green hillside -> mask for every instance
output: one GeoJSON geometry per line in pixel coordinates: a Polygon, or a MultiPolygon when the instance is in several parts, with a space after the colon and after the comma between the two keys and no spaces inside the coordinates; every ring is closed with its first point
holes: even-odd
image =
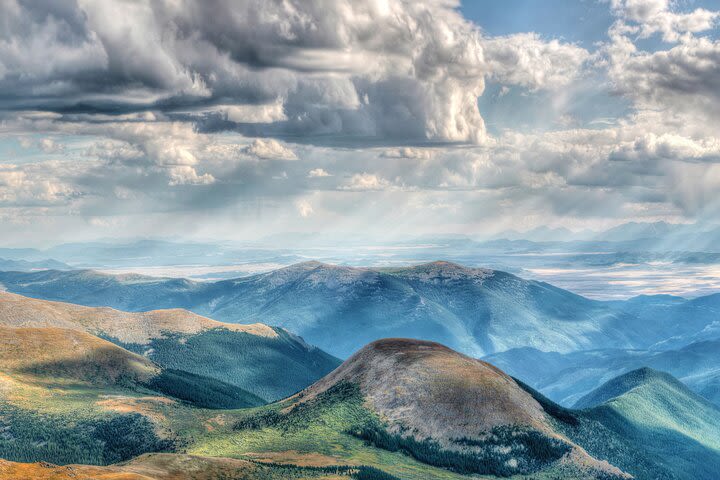
{"type": "Polygon", "coordinates": [[[720,470],[720,410],[690,390],[670,375],[650,369],[640,369],[628,373],[608,382],[578,402],[578,406],[590,407],[584,412],[588,417],[600,421],[611,430],[654,456],[665,468],[679,478],[714,479],[720,470]]]}
{"type": "Polygon", "coordinates": [[[159,310],[132,313],[106,308],[96,308],[34,299],[0,291],[0,326],[19,327],[55,327],[79,330],[102,338],[151,360],[165,369],[176,370],[176,377],[183,372],[194,374],[183,381],[191,383],[197,375],[218,381],[212,389],[217,392],[221,382],[250,392],[266,401],[273,401],[291,395],[308,386],[338,366],[339,360],[282,329],[257,323],[245,325],[221,323],[182,309],[159,310]]]}
{"type": "Polygon", "coordinates": [[[174,450],[184,443],[178,432],[178,419],[193,417],[200,407],[206,409],[251,407],[263,404],[261,399],[236,387],[218,381],[182,372],[163,369],[145,358],[84,332],[57,328],[16,328],[0,327],[0,448],[0,458],[21,461],[44,461],[63,463],[107,464],[129,459],[144,452],[174,450]]]}

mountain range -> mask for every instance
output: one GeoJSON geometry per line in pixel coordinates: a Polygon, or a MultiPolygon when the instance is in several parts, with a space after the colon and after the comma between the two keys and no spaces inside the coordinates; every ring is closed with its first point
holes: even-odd
{"type": "Polygon", "coordinates": [[[552,399],[564,405],[572,405],[583,396],[598,387],[604,382],[629,371],[644,367],[649,367],[672,374],[695,392],[720,407],[720,340],[706,340],[695,342],[677,349],[659,350],[636,350],[614,349],[580,351],[571,353],[545,352],[529,347],[513,349],[484,357],[485,360],[494,364],[514,376],[522,379],[552,399]]]}
{"type": "Polygon", "coordinates": [[[0,272],[0,317],[0,459],[0,474],[13,478],[217,478],[255,478],[458,479],[484,477],[599,479],[713,479],[720,466],[720,413],[717,404],[720,330],[717,295],[688,300],[671,296],[642,296],[625,301],[597,302],[541,282],[524,280],[509,273],[439,262],[399,268],[354,268],[308,262],[266,273],[216,283],[81,271],[0,272]]]}
{"type": "Polygon", "coordinates": [[[640,297],[622,302],[604,302],[592,300],[542,282],[525,280],[503,271],[463,267],[449,262],[435,262],[416,266],[390,269],[342,267],[311,261],[269,272],[231,280],[204,282],[133,275],[110,275],[89,271],[0,272],[0,283],[5,290],[27,296],[94,306],[106,306],[134,312],[179,307],[228,323],[254,323],[258,321],[285,328],[333,355],[344,358],[365,344],[382,337],[407,336],[437,341],[468,354],[482,356],[521,347],[564,353],[597,349],[664,349],[679,348],[694,342],[720,338],[720,294],[689,300],[677,297],[640,297]]]}
{"type": "MultiPolygon", "coordinates": [[[[265,406],[262,398],[234,384],[189,371],[193,361],[169,369],[149,349],[137,355],[120,345],[144,345],[149,341],[178,335],[187,341],[208,331],[217,332],[216,343],[233,334],[277,340],[282,330],[261,325],[227,325],[180,310],[131,313],[45,301],[5,293],[0,296],[0,446],[0,472],[15,478],[142,478],[143,473],[152,478],[254,478],[463,479],[470,475],[511,476],[516,475],[586,479],[645,478],[710,479],[720,461],[718,410],[669,375],[644,369],[631,372],[588,394],[575,411],[562,407],[490,364],[472,358],[437,343],[413,339],[383,339],[362,348],[331,373],[316,381],[305,379],[301,392],[265,406]]],[[[264,371],[266,375],[289,375],[291,371],[276,371],[260,358],[273,343],[244,343],[241,348],[256,351],[256,360],[244,367],[264,371]]],[[[212,342],[196,344],[194,351],[212,350],[212,342]]],[[[227,351],[240,363],[239,348],[227,351]]],[[[289,333],[287,338],[313,350],[289,333]]]]}

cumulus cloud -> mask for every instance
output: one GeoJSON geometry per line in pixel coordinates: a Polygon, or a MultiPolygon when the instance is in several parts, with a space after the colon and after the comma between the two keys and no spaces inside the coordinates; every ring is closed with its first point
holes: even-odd
{"type": "Polygon", "coordinates": [[[711,29],[720,18],[720,12],[699,8],[687,13],[680,13],[672,10],[670,0],[611,0],[611,5],[616,15],[631,25],[629,31],[633,32],[640,38],[647,38],[659,32],[665,41],[676,42],[685,34],[702,32],[711,29]]]}
{"type": "Polygon", "coordinates": [[[636,101],[640,108],[669,108],[675,111],[698,113],[714,120],[720,119],[720,41],[714,41],[707,38],[688,38],[678,45],[668,50],[662,50],[651,53],[641,52],[613,56],[610,77],[618,91],[636,101]]]}
{"type": "Polygon", "coordinates": [[[346,184],[341,186],[341,189],[353,191],[373,191],[382,190],[390,186],[390,182],[374,174],[363,172],[352,176],[350,180],[346,184]]]}
{"type": "Polygon", "coordinates": [[[0,207],[50,207],[63,204],[69,200],[82,194],[65,179],[71,166],[66,163],[58,162],[48,162],[44,164],[32,164],[21,166],[0,164],[0,207]]]}
{"type": "Polygon", "coordinates": [[[425,159],[430,158],[432,154],[431,150],[427,149],[416,148],[410,147],[402,147],[396,148],[388,149],[382,152],[381,156],[385,158],[396,158],[419,159],[425,159]]]}
{"type": "Polygon", "coordinates": [[[659,136],[653,133],[648,133],[630,142],[619,145],[610,155],[610,160],[637,160],[651,158],[658,158],[682,161],[709,161],[716,162],[720,161],[720,139],[714,138],[695,139],[672,133],[665,133],[659,136]]]}
{"type": "Polygon", "coordinates": [[[720,10],[713,11],[700,8],[685,12],[677,10],[678,5],[667,0],[611,0],[611,6],[618,19],[608,32],[611,41],[603,48],[606,59],[598,63],[607,66],[608,77],[614,90],[632,101],[637,110],[664,110],[668,115],[687,114],[686,118],[695,123],[716,122],[720,117],[720,41],[704,34],[718,26],[720,21],[720,10]],[[638,40],[658,34],[672,46],[648,51],[639,48],[638,40]],[[693,115],[698,117],[698,121],[692,120],[693,115]]]}
{"type": "Polygon", "coordinates": [[[246,147],[243,151],[248,154],[263,159],[292,160],[297,160],[298,158],[292,149],[284,146],[279,142],[273,139],[255,139],[251,144],[246,147]]]}
{"type": "Polygon", "coordinates": [[[321,228],[331,220],[370,221],[402,228],[416,222],[460,225],[511,221],[515,217],[542,224],[548,219],[667,218],[697,215],[711,208],[719,180],[720,144],[715,126],[720,118],[720,57],[717,40],[704,33],[717,24],[717,13],[700,9],[684,12],[661,0],[613,0],[607,5],[616,17],[605,44],[588,48],[528,32],[493,38],[462,17],[454,0],[356,2],[242,0],[123,2],[73,0],[34,2],[0,1],[0,136],[17,140],[28,160],[0,166],[0,204],[8,223],[52,210],[54,218],[87,219],[100,229],[127,228],[143,219],[148,229],[212,210],[208,224],[227,211],[232,233],[243,214],[249,223],[266,221],[290,230],[295,221],[321,228]],[[623,102],[622,114],[602,113],[603,122],[549,121],[536,129],[521,126],[534,104],[570,119],[577,92],[593,92],[592,103],[623,102]],[[492,81],[497,105],[513,104],[513,125],[487,133],[478,105],[487,80],[492,81]],[[640,40],[656,36],[665,40],[652,51],[642,51],[640,40]]]}
{"type": "Polygon", "coordinates": [[[532,90],[545,89],[557,89],[569,84],[581,74],[583,64],[589,59],[590,55],[588,51],[576,45],[561,42],[555,39],[547,41],[534,33],[524,33],[507,36],[484,39],[483,44],[488,76],[501,83],[508,85],[518,85],[532,90]]]}
{"type": "Polygon", "coordinates": [[[308,173],[308,178],[314,178],[331,177],[332,175],[322,168],[317,168],[310,170],[308,173]]]}
{"type": "Polygon", "coordinates": [[[0,88],[7,93],[4,103],[15,108],[47,109],[66,113],[135,111],[153,109],[169,112],[207,109],[210,114],[204,128],[261,128],[257,124],[271,124],[264,133],[368,135],[391,139],[398,136],[447,140],[478,141],[484,134],[484,126],[475,102],[483,90],[482,49],[478,30],[455,10],[455,3],[445,1],[327,2],[323,0],[275,2],[256,0],[206,2],[194,0],[129,3],[71,0],[49,4],[9,0],[3,3],[3,22],[0,37],[0,88]],[[231,102],[219,119],[211,114],[219,112],[217,104],[231,102]]]}
{"type": "Polygon", "coordinates": [[[216,182],[215,178],[210,174],[206,173],[199,176],[197,172],[193,167],[183,165],[172,167],[169,171],[169,179],[170,177],[169,185],[173,186],[182,185],[206,185],[216,182]]]}

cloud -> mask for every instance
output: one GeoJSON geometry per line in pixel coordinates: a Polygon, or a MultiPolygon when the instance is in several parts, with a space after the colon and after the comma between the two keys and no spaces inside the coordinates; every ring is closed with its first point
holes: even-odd
{"type": "Polygon", "coordinates": [[[363,172],[352,176],[349,182],[342,186],[340,189],[352,191],[373,191],[384,190],[390,186],[390,182],[376,175],[363,172]]]}
{"type": "Polygon", "coordinates": [[[659,136],[653,133],[648,133],[630,142],[619,145],[610,155],[610,160],[638,160],[650,158],[660,158],[681,161],[703,161],[720,162],[720,139],[715,138],[699,139],[694,139],[672,133],[665,133],[659,136]]]}
{"type": "Polygon", "coordinates": [[[542,39],[537,33],[524,33],[513,35],[484,39],[483,44],[486,67],[489,77],[505,85],[518,85],[532,90],[547,89],[553,90],[568,85],[580,75],[584,63],[589,59],[590,55],[588,51],[576,45],[561,42],[556,39],[548,41],[542,39]]]}
{"type": "Polygon", "coordinates": [[[322,168],[316,168],[309,171],[307,176],[309,177],[307,178],[314,178],[331,177],[332,175],[322,168]]]}
{"type": "Polygon", "coordinates": [[[720,17],[720,12],[699,8],[687,13],[672,12],[670,0],[611,0],[611,5],[616,15],[633,26],[630,30],[641,38],[648,38],[656,33],[662,34],[663,41],[676,42],[684,35],[706,31],[714,27],[720,17]]]}
{"type": "Polygon", "coordinates": [[[698,113],[707,119],[720,120],[720,41],[715,41],[705,38],[688,38],[678,45],[668,50],[662,50],[652,53],[642,52],[631,54],[613,56],[610,77],[616,90],[635,101],[639,107],[649,109],[668,108],[674,111],[698,113]]]}
{"type": "Polygon", "coordinates": [[[431,150],[427,149],[416,148],[410,147],[402,147],[398,148],[388,149],[382,152],[381,156],[385,158],[396,158],[419,159],[425,159],[430,158],[432,154],[431,150]]]}
{"type": "Polygon", "coordinates": [[[169,185],[173,186],[182,185],[208,185],[213,183],[217,180],[213,176],[207,173],[200,175],[198,175],[196,170],[192,167],[184,165],[172,167],[169,171],[169,176],[170,178],[169,185]]]}
{"type": "Polygon", "coordinates": [[[5,107],[56,111],[64,113],[116,113],[156,110],[184,115],[189,111],[206,129],[236,129],[245,133],[323,135],[328,133],[394,139],[399,136],[433,140],[478,141],[484,136],[484,127],[476,102],[484,87],[480,31],[457,12],[454,1],[325,2],[321,0],[276,2],[256,0],[206,2],[195,0],[130,3],[74,1],[31,3],[9,0],[3,4],[3,27],[0,36],[0,81],[5,107]]]}
{"type": "Polygon", "coordinates": [[[306,218],[312,215],[314,212],[312,205],[308,201],[303,199],[304,200],[298,200],[295,204],[298,212],[301,217],[306,218]]]}
{"type": "Polygon", "coordinates": [[[228,121],[236,123],[270,123],[288,120],[286,115],[285,115],[282,102],[278,102],[261,105],[231,105],[219,108],[224,111],[228,121]]]}
{"type": "Polygon", "coordinates": [[[231,0],[127,2],[86,1],[30,2],[6,0],[0,16],[0,132],[20,158],[0,167],[0,225],[47,225],[64,230],[96,228],[104,234],[167,231],[185,234],[180,225],[194,224],[199,230],[235,235],[239,224],[257,229],[352,228],[415,232],[423,228],[484,229],[519,221],[530,224],[607,222],[619,219],[685,219],[716,212],[720,141],[715,126],[720,119],[720,57],[717,39],[708,33],[716,12],[679,10],[679,4],[662,1],[614,0],[608,6],[616,17],[605,44],[586,47],[526,32],[492,38],[463,17],[452,0],[357,2],[231,0]],[[492,82],[493,99],[481,99],[484,115],[494,124],[490,135],[477,104],[487,81],[492,82]],[[667,43],[641,41],[656,36],[667,43]],[[621,106],[605,111],[606,102],[621,106]]]}
{"type": "Polygon", "coordinates": [[[264,159],[289,160],[297,160],[298,158],[292,150],[284,146],[279,142],[273,139],[255,139],[252,143],[243,150],[245,153],[264,159]]]}
{"type": "Polygon", "coordinates": [[[45,164],[30,164],[22,166],[0,164],[0,207],[31,207],[40,208],[51,207],[64,204],[70,200],[82,195],[71,183],[67,182],[67,175],[72,167],[66,162],[56,162],[52,161],[45,164]]]}

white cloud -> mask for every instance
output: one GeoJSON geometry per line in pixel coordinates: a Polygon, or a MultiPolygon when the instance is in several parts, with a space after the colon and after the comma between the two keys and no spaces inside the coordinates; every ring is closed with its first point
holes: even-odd
{"type": "Polygon", "coordinates": [[[312,215],[314,212],[312,205],[306,200],[302,199],[296,202],[295,204],[298,212],[301,217],[306,218],[312,215]]]}
{"type": "Polygon", "coordinates": [[[298,158],[294,152],[290,148],[286,147],[279,142],[273,139],[255,139],[252,143],[245,148],[244,152],[262,159],[291,160],[297,160],[298,158]]]}
{"type": "Polygon", "coordinates": [[[85,2],[49,11],[46,3],[4,2],[6,28],[0,28],[0,134],[19,139],[23,147],[63,153],[64,162],[43,161],[35,152],[20,151],[34,162],[0,166],[0,203],[6,218],[53,213],[53,218],[108,218],[101,228],[129,228],[142,216],[149,232],[159,224],[148,219],[162,216],[166,229],[192,216],[208,215],[207,227],[227,213],[230,233],[244,214],[248,225],[321,227],[341,218],[349,226],[377,220],[378,228],[407,229],[430,224],[462,226],[512,222],[607,222],[619,218],[680,218],[712,213],[719,181],[720,46],[712,36],[702,37],[714,15],[698,10],[685,14],[663,1],[613,1],[616,22],[609,32],[609,42],[591,53],[576,45],[527,33],[492,38],[461,17],[455,2],[442,0],[422,2],[218,1],[210,24],[207,2],[161,0],[149,3],[85,2]],[[497,105],[511,103],[517,118],[531,117],[531,103],[558,114],[536,129],[512,125],[489,137],[477,104],[487,78],[497,84],[497,105]],[[587,91],[609,101],[607,89],[620,95],[628,112],[618,116],[602,111],[590,128],[583,128],[573,104],[576,91],[587,91]],[[671,42],[646,53],[639,39],[656,34],[671,42]],[[244,8],[259,12],[256,20],[233,14],[244,8]]]}
{"type": "Polygon", "coordinates": [[[352,176],[349,182],[341,187],[343,190],[358,191],[373,191],[382,190],[390,186],[390,183],[386,180],[376,175],[363,172],[352,176]]]}
{"type": "Polygon", "coordinates": [[[271,123],[288,120],[286,115],[285,115],[282,102],[277,101],[272,103],[259,105],[230,105],[217,107],[218,110],[225,112],[227,120],[237,123],[271,123]]]}
{"type": "Polygon", "coordinates": [[[317,168],[310,170],[308,173],[308,178],[314,178],[331,177],[332,175],[322,168],[317,168]]]}
{"type": "Polygon", "coordinates": [[[169,169],[169,185],[173,186],[182,185],[206,185],[214,183],[217,180],[211,175],[206,173],[199,176],[197,172],[193,167],[182,165],[180,166],[176,166],[169,169]]]}
{"type": "Polygon", "coordinates": [[[381,156],[387,158],[396,158],[419,159],[426,159],[432,157],[432,150],[423,148],[403,147],[384,150],[381,156]]]}
{"type": "Polygon", "coordinates": [[[625,96],[634,100],[639,108],[648,109],[668,109],[679,112],[688,112],[701,115],[707,121],[720,119],[720,41],[715,41],[705,38],[688,38],[680,44],[668,50],[661,50],[656,52],[616,53],[611,56],[610,77],[616,89],[625,96]]]}
{"type": "Polygon", "coordinates": [[[588,51],[576,45],[561,42],[556,39],[547,41],[534,33],[523,33],[507,36],[484,39],[483,44],[486,67],[489,77],[503,84],[523,86],[531,90],[546,89],[557,89],[569,84],[581,74],[583,64],[589,59],[590,55],[588,51]]]}
{"type": "Polygon", "coordinates": [[[714,27],[720,17],[720,12],[699,8],[687,13],[672,12],[670,0],[611,0],[612,8],[620,18],[636,26],[630,30],[641,38],[647,38],[656,33],[660,33],[665,41],[676,42],[681,39],[683,35],[706,31],[714,27]]]}

